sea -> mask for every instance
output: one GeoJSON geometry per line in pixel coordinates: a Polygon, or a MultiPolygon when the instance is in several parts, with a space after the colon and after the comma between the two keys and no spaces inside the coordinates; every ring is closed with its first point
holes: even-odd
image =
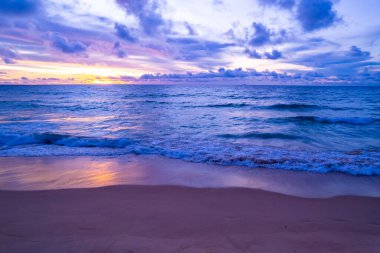
{"type": "Polygon", "coordinates": [[[106,85],[102,86],[82,85],[0,86],[0,157],[59,156],[104,156],[111,157],[129,154],[144,155],[157,155],[199,163],[243,166],[249,169],[262,168],[324,173],[343,173],[361,176],[373,176],[380,175],[380,87],[346,86],[271,86],[203,84],[195,85],[106,85]]]}

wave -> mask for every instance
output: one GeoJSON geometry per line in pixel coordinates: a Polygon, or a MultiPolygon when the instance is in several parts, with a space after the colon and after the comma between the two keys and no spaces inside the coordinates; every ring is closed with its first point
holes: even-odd
{"type": "MultiPolygon", "coordinates": [[[[163,144],[157,143],[120,138],[116,139],[67,135],[51,133],[43,133],[27,135],[0,135],[0,156],[44,156],[48,155],[65,156],[114,156],[130,154],[149,155],[159,155],[194,162],[222,165],[244,166],[248,168],[264,168],[294,170],[324,173],[333,172],[338,172],[355,175],[380,175],[380,152],[376,151],[363,150],[352,152],[316,152],[301,150],[288,150],[280,148],[251,145],[247,146],[216,146],[206,141],[193,142],[185,144],[178,141],[163,144]]],[[[237,135],[228,134],[220,136],[226,138],[261,138],[268,139],[275,138],[292,139],[300,137],[278,133],[248,133],[237,135]]]]}
{"type": "Polygon", "coordinates": [[[219,104],[212,104],[201,106],[200,107],[217,108],[240,108],[244,107],[251,106],[250,104],[246,103],[223,103],[219,104]]]}
{"type": "Polygon", "coordinates": [[[287,110],[298,109],[320,109],[325,108],[317,105],[308,104],[298,103],[285,104],[279,103],[280,104],[275,104],[267,106],[266,107],[266,108],[273,109],[287,110]]]}
{"type": "Polygon", "coordinates": [[[240,138],[248,138],[267,139],[282,139],[291,140],[300,139],[304,138],[299,136],[286,134],[278,133],[267,133],[249,132],[251,133],[235,134],[225,134],[217,135],[218,137],[225,138],[235,138],[239,139],[240,138]]]}
{"type": "MultiPolygon", "coordinates": [[[[380,119],[373,118],[369,117],[327,117],[307,116],[297,116],[293,117],[277,118],[283,121],[298,122],[309,122],[313,123],[330,124],[344,124],[361,125],[374,124],[372,123],[380,122],[380,119]]],[[[278,119],[274,119],[272,120],[276,120],[278,119]]]]}
{"type": "Polygon", "coordinates": [[[90,147],[113,148],[123,148],[132,143],[131,139],[123,138],[114,139],[108,138],[99,138],[79,136],[74,136],[61,134],[47,133],[40,133],[42,134],[20,135],[10,135],[0,136],[0,145],[7,148],[15,146],[26,145],[40,144],[41,145],[54,145],[72,147],[90,147]]]}
{"type": "Polygon", "coordinates": [[[161,105],[170,104],[175,104],[172,102],[163,101],[149,100],[144,100],[142,101],[136,101],[138,102],[152,104],[163,104],[161,105]]]}
{"type": "Polygon", "coordinates": [[[339,117],[331,118],[327,118],[317,117],[316,120],[322,123],[338,123],[353,124],[357,124],[361,125],[366,124],[370,124],[380,121],[380,119],[370,118],[353,117],[349,118],[339,117]]]}

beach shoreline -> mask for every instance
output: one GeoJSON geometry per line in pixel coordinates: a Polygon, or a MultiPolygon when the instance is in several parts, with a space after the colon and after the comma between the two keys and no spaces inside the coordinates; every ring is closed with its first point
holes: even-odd
{"type": "Polygon", "coordinates": [[[378,252],[380,248],[378,236],[380,232],[380,198],[344,196],[323,199],[303,198],[245,188],[194,188],[179,186],[134,186],[130,185],[95,188],[33,191],[0,191],[1,252],[37,252],[42,253],[53,252],[58,253],[63,252],[181,252],[369,252],[378,252]]]}
{"type": "Polygon", "coordinates": [[[157,156],[142,156],[131,155],[119,157],[0,157],[0,253],[61,253],[74,252],[83,253],[198,252],[367,252],[379,252],[380,210],[379,177],[368,177],[339,174],[324,174],[262,169],[248,170],[244,168],[193,163],[157,156]]]}
{"type": "Polygon", "coordinates": [[[295,196],[313,198],[323,198],[346,195],[376,197],[380,197],[380,176],[356,176],[339,173],[320,173],[275,169],[254,169],[242,166],[224,166],[191,162],[154,155],[124,155],[122,156],[51,156],[29,157],[0,157],[0,190],[12,190],[23,191],[82,188],[92,188],[117,185],[174,185],[201,188],[227,188],[232,187],[249,188],[295,196]]]}

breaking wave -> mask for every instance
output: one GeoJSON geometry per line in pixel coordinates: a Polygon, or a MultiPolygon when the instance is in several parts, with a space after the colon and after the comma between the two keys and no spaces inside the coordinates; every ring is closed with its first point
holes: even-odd
{"type": "Polygon", "coordinates": [[[380,119],[368,117],[327,117],[307,116],[297,116],[293,117],[277,118],[272,119],[275,121],[278,120],[294,122],[309,122],[313,123],[330,124],[344,124],[361,125],[374,124],[372,123],[380,122],[380,119]]]}

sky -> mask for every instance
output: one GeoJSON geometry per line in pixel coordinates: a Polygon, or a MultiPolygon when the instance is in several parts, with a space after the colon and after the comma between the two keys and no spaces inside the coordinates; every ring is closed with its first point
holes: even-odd
{"type": "Polygon", "coordinates": [[[0,0],[0,84],[84,84],[188,83],[285,84],[380,84],[380,0],[193,0],[189,1],[173,0],[0,0]]]}

